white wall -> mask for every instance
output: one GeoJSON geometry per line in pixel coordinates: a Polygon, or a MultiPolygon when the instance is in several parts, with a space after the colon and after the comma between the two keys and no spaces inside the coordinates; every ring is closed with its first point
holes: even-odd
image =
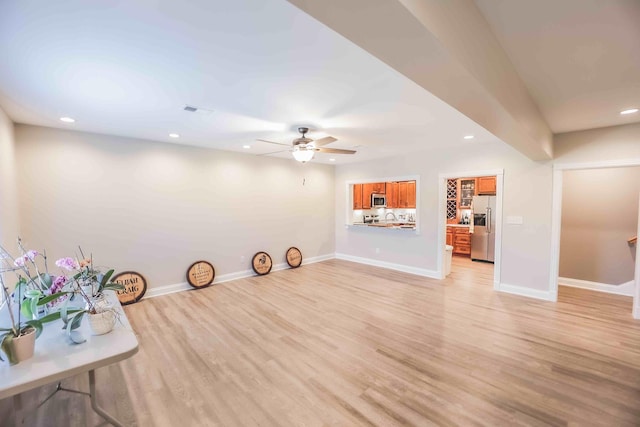
{"type": "Polygon", "coordinates": [[[636,235],[638,218],[638,200],[640,192],[640,167],[569,170],[563,173],[563,182],[562,219],[559,273],[560,277],[613,285],[619,285],[633,280],[634,275],[636,246],[627,244],[627,239],[636,235]]]}
{"type": "Polygon", "coordinates": [[[434,271],[437,270],[438,214],[438,174],[504,169],[504,201],[503,218],[511,215],[524,217],[524,225],[504,225],[503,230],[503,241],[501,283],[538,290],[547,290],[549,283],[550,261],[550,233],[552,170],[550,162],[533,162],[506,144],[494,143],[477,145],[471,144],[463,148],[428,151],[363,163],[336,167],[336,252],[344,254],[434,271]],[[420,203],[418,207],[421,235],[408,232],[360,228],[344,228],[346,205],[346,181],[372,178],[405,175],[420,175],[420,203]],[[376,255],[375,248],[380,248],[380,253],[376,255]]]}
{"type": "Polygon", "coordinates": [[[555,163],[568,163],[599,162],[613,160],[640,159],[640,123],[558,134],[554,138],[554,145],[555,163]]]}
{"type": "Polygon", "coordinates": [[[212,262],[218,276],[250,269],[250,261],[255,252],[264,250],[270,253],[275,263],[284,262],[285,249],[296,245],[307,258],[334,253],[334,167],[312,163],[303,165],[292,160],[278,159],[109,136],[16,124],[17,157],[23,232],[30,248],[47,248],[51,259],[76,253],[78,244],[87,252],[92,252],[97,264],[113,267],[117,270],[136,270],[146,276],[150,288],[184,282],[186,270],[192,262],[202,259],[212,262]]]}
{"type": "Polygon", "coordinates": [[[7,250],[15,255],[16,245],[16,240],[19,234],[19,214],[17,198],[16,181],[15,152],[14,127],[13,123],[3,110],[0,107],[0,244],[7,250]]]}

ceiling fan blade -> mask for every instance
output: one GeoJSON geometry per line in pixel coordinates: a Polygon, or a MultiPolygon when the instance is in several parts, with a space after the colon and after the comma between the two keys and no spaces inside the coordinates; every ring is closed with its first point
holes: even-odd
{"type": "Polygon", "coordinates": [[[285,144],[271,141],[260,139],[256,139],[256,141],[266,142],[267,143],[279,145],[290,147],[292,146],[289,144],[285,144]]]}
{"type": "Polygon", "coordinates": [[[330,137],[326,137],[318,139],[319,140],[314,140],[313,143],[316,147],[320,147],[331,143],[337,141],[337,138],[336,138],[329,136],[330,137]]]}
{"type": "Polygon", "coordinates": [[[356,152],[357,151],[351,150],[340,149],[326,148],[317,148],[316,151],[324,153],[346,154],[355,154],[356,152]]]}

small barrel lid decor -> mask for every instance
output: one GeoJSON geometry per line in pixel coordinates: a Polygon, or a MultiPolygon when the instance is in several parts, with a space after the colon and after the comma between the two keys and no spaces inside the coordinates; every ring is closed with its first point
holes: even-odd
{"type": "Polygon", "coordinates": [[[215,277],[215,270],[212,264],[206,261],[201,260],[193,263],[188,269],[186,274],[187,280],[190,285],[195,288],[201,288],[209,286],[213,281],[215,277]]]}
{"type": "Polygon", "coordinates": [[[264,275],[268,274],[271,270],[272,266],[272,260],[270,256],[265,252],[259,252],[254,255],[252,262],[252,267],[255,273],[259,275],[264,275]]]}
{"type": "Polygon", "coordinates": [[[120,290],[116,291],[119,300],[122,305],[128,305],[139,301],[144,295],[147,288],[147,284],[145,278],[139,273],[131,271],[125,271],[118,274],[111,278],[111,281],[120,284],[124,286],[124,290],[120,290]]]}
{"type": "Polygon", "coordinates": [[[294,247],[292,247],[287,250],[286,255],[286,260],[289,266],[293,268],[296,268],[300,266],[302,262],[302,256],[301,252],[298,248],[294,247]]]}

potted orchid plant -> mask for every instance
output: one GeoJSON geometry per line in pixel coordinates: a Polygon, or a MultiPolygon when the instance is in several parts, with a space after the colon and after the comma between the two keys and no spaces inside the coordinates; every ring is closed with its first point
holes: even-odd
{"type": "MultiPolygon", "coordinates": [[[[2,301],[0,308],[6,307],[9,324],[3,323],[0,329],[0,349],[7,357],[11,365],[34,356],[35,340],[42,332],[44,324],[61,318],[59,311],[48,315],[40,312],[39,307],[45,307],[49,303],[64,296],[64,292],[51,291],[49,284],[53,282],[47,272],[40,273],[36,262],[37,252],[32,250],[26,251],[19,240],[19,246],[23,252],[20,257],[13,259],[5,249],[0,246],[0,282],[2,301]],[[6,273],[14,273],[19,277],[12,296],[4,282],[6,273]],[[31,275],[30,267],[35,268],[36,276],[31,275]]],[[[4,359],[0,355],[0,361],[4,359]]]]}
{"type": "Polygon", "coordinates": [[[104,273],[94,266],[92,257],[85,258],[83,252],[79,249],[82,256],[80,260],[69,257],[58,259],[55,265],[71,274],[61,288],[61,292],[78,294],[85,303],[84,308],[70,314],[67,301],[63,302],[60,312],[68,336],[75,343],[80,343],[86,341],[73,333],[80,325],[85,313],[88,317],[91,329],[94,335],[100,335],[110,332],[113,328],[119,312],[104,299],[104,291],[111,290],[115,291],[125,289],[122,285],[109,281],[115,270],[110,270],[104,273]]]}

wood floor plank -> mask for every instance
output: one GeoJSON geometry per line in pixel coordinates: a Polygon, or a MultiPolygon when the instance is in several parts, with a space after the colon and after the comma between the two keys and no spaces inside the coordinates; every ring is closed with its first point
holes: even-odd
{"type": "MultiPolygon", "coordinates": [[[[140,341],[140,352],[131,359],[98,371],[98,391],[102,405],[129,426],[575,426],[639,426],[640,416],[640,322],[631,318],[631,298],[560,286],[557,304],[493,291],[493,265],[454,256],[451,276],[441,281],[343,261],[333,260],[148,300],[124,308],[140,341]]],[[[67,394],[57,396],[26,421],[33,426],[101,425],[101,419],[93,413],[85,397],[67,394]]],[[[12,425],[11,399],[0,401],[0,425],[12,425]]],[[[52,390],[53,384],[24,394],[25,403],[32,405],[52,390]]],[[[87,378],[77,377],[65,381],[65,386],[87,388],[87,378]]]]}

